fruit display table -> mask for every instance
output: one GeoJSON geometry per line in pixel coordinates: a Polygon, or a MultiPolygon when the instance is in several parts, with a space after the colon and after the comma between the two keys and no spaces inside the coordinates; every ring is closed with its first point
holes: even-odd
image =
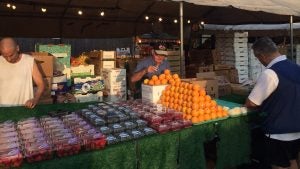
{"type": "MultiPolygon", "coordinates": [[[[126,169],[169,169],[178,168],[183,169],[206,168],[203,143],[212,139],[218,134],[220,141],[217,142],[217,159],[216,168],[222,169],[236,166],[244,163],[249,162],[250,148],[250,133],[249,124],[250,116],[240,116],[242,117],[229,118],[221,121],[202,124],[176,132],[172,132],[161,135],[157,134],[136,140],[109,146],[102,150],[97,150],[89,152],[82,152],[76,155],[61,158],[55,157],[51,160],[32,163],[24,162],[21,168],[28,169],[72,169],[76,168],[87,169],[111,169],[123,168],[126,169]]],[[[63,109],[64,110],[77,110],[85,107],[90,103],[83,103],[79,104],[68,104],[46,105],[40,105],[31,110],[22,107],[4,108],[0,108],[0,121],[11,120],[19,120],[28,117],[39,117],[45,115],[50,111],[63,109]]],[[[221,101],[224,105],[233,103],[221,101]]]]}

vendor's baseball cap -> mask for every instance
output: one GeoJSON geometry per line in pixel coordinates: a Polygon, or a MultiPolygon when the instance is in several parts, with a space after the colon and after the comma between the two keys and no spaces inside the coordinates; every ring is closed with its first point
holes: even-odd
{"type": "Polygon", "coordinates": [[[156,43],[153,47],[154,50],[157,55],[161,55],[166,56],[168,54],[167,49],[167,47],[165,43],[156,43]]]}

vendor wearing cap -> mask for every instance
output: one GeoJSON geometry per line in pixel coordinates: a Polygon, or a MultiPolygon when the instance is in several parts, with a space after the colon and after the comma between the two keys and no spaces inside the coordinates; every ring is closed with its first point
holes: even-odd
{"type": "Polygon", "coordinates": [[[168,62],[165,58],[165,57],[167,54],[167,49],[165,44],[156,44],[151,51],[151,56],[148,57],[144,59],[138,63],[134,73],[131,78],[131,82],[141,82],[139,83],[138,84],[138,88],[140,88],[142,80],[143,80],[146,78],[150,78],[154,75],[160,75],[166,69],[170,69],[170,66],[168,62]]]}

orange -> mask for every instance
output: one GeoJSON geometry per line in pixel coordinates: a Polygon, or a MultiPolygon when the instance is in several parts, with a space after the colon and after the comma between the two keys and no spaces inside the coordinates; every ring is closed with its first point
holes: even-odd
{"type": "Polygon", "coordinates": [[[218,112],[223,110],[222,106],[217,106],[217,110],[218,112]]]}
{"type": "Polygon", "coordinates": [[[193,91],[192,96],[194,97],[198,97],[199,95],[199,93],[197,91],[193,91]]]}
{"type": "Polygon", "coordinates": [[[181,80],[180,78],[175,78],[175,81],[179,83],[180,86],[181,80]]]}
{"type": "Polygon", "coordinates": [[[173,74],[172,78],[173,77],[175,79],[179,78],[178,74],[173,74]]]}
{"type": "Polygon", "coordinates": [[[178,99],[178,104],[181,105],[182,105],[183,101],[182,99],[178,99]]]}
{"type": "Polygon", "coordinates": [[[204,103],[206,108],[212,107],[211,106],[211,105],[210,101],[205,101],[204,103]]]}
{"type": "Polygon", "coordinates": [[[205,96],[206,95],[206,91],[204,89],[200,89],[200,96],[205,96]]]}
{"type": "Polygon", "coordinates": [[[199,114],[197,110],[192,110],[191,115],[194,116],[198,116],[199,114]]]}
{"type": "Polygon", "coordinates": [[[188,97],[187,101],[191,103],[192,101],[192,96],[188,96],[188,97]]]}
{"type": "Polygon", "coordinates": [[[192,102],[187,102],[187,107],[192,108],[192,102]]]}
{"type": "Polygon", "coordinates": [[[199,108],[204,109],[205,107],[205,106],[204,102],[200,102],[199,104],[199,108]]]}
{"type": "Polygon", "coordinates": [[[199,98],[199,102],[203,102],[202,103],[205,101],[205,97],[200,95],[199,98]]]}
{"type": "Polygon", "coordinates": [[[204,114],[204,110],[202,109],[197,110],[199,111],[199,115],[203,115],[204,114]]]}
{"type": "Polygon", "coordinates": [[[185,113],[186,113],[186,109],[188,109],[184,106],[182,106],[182,112],[185,113]]]}
{"type": "Polygon", "coordinates": [[[193,103],[192,106],[193,111],[194,110],[198,110],[199,109],[199,105],[197,103],[193,103]]]}
{"type": "Polygon", "coordinates": [[[174,96],[174,98],[178,99],[179,97],[179,93],[175,93],[174,96]]]}
{"type": "Polygon", "coordinates": [[[187,89],[188,89],[189,83],[184,83],[184,88],[187,89]]]}
{"type": "Polygon", "coordinates": [[[170,83],[173,87],[175,84],[175,83],[174,79],[169,79],[168,83],[169,81],[169,85],[170,83]]]}
{"type": "Polygon", "coordinates": [[[153,75],[151,79],[154,81],[158,80],[158,76],[157,75],[153,75]]]}
{"type": "Polygon", "coordinates": [[[222,111],[220,112],[218,111],[216,115],[217,115],[217,118],[221,118],[223,115],[222,116],[222,111]]]}
{"type": "Polygon", "coordinates": [[[188,84],[188,89],[191,90],[192,90],[193,86],[193,84],[188,84]]]}
{"type": "Polygon", "coordinates": [[[186,107],[187,107],[187,102],[185,101],[184,100],[182,105],[186,107]]]}
{"type": "Polygon", "coordinates": [[[165,90],[170,90],[171,86],[172,85],[167,85],[169,86],[166,86],[165,90]]]}
{"type": "Polygon", "coordinates": [[[165,69],[164,72],[165,75],[170,75],[170,73],[171,73],[169,69],[165,69]]]}
{"type": "Polygon", "coordinates": [[[217,114],[215,113],[211,113],[211,117],[212,119],[216,119],[217,118],[217,114]]]}
{"type": "Polygon", "coordinates": [[[165,79],[169,80],[173,78],[172,77],[171,75],[167,75],[166,74],[165,79]]]}
{"type": "Polygon", "coordinates": [[[167,96],[165,98],[165,102],[169,102],[170,98],[171,97],[167,96]]]}
{"type": "Polygon", "coordinates": [[[149,81],[149,79],[144,79],[144,84],[146,84],[147,85],[149,81]]]}
{"type": "Polygon", "coordinates": [[[203,122],[204,120],[204,115],[199,115],[198,118],[198,122],[203,122]]]}
{"type": "Polygon", "coordinates": [[[154,86],[152,85],[154,85],[154,81],[153,80],[149,80],[148,85],[154,86]]]}
{"type": "Polygon", "coordinates": [[[211,119],[211,118],[210,114],[204,114],[204,120],[206,121],[211,119]]]}
{"type": "Polygon", "coordinates": [[[178,108],[178,104],[175,103],[173,108],[176,110],[178,108]]]}
{"type": "Polygon", "coordinates": [[[200,89],[200,85],[196,84],[193,84],[192,90],[193,89],[195,91],[199,91],[200,89]]]}
{"type": "Polygon", "coordinates": [[[180,87],[180,81],[177,81],[177,78],[175,81],[175,86],[180,87]]]}
{"type": "Polygon", "coordinates": [[[171,86],[170,90],[173,92],[175,91],[175,86],[171,86]]]}
{"type": "Polygon", "coordinates": [[[161,85],[160,79],[159,81],[158,79],[154,81],[154,85],[161,85]]]}
{"type": "Polygon", "coordinates": [[[174,98],[172,97],[169,98],[169,103],[174,103],[174,98]]]}
{"type": "Polygon", "coordinates": [[[170,108],[173,108],[174,104],[175,103],[170,102],[169,105],[170,108]]]}
{"type": "Polygon", "coordinates": [[[188,89],[184,89],[184,94],[187,95],[189,91],[188,89]]]}
{"type": "Polygon", "coordinates": [[[205,114],[210,114],[211,112],[211,110],[207,108],[204,110],[205,114]]]}
{"type": "Polygon", "coordinates": [[[211,97],[208,95],[206,95],[205,98],[206,101],[211,101],[211,97]]]}
{"type": "Polygon", "coordinates": [[[187,114],[191,114],[192,109],[188,107],[187,110],[187,114]]]}
{"type": "Polygon", "coordinates": [[[192,117],[191,119],[192,123],[197,123],[198,122],[198,118],[196,117],[192,117]]]}
{"type": "Polygon", "coordinates": [[[222,113],[222,117],[227,117],[228,115],[227,111],[224,110],[222,113]]]}
{"type": "Polygon", "coordinates": [[[212,100],[211,102],[211,106],[217,106],[217,104],[215,100],[212,100]]]}
{"type": "Polygon", "coordinates": [[[192,96],[193,90],[189,90],[188,95],[192,96]]]}
{"type": "Polygon", "coordinates": [[[180,94],[179,97],[179,99],[183,101],[183,99],[184,95],[182,94],[180,94]]]}
{"type": "Polygon", "coordinates": [[[194,103],[198,103],[199,101],[199,97],[195,96],[192,97],[192,102],[194,103]]]}
{"type": "Polygon", "coordinates": [[[161,82],[161,84],[165,85],[169,83],[168,82],[167,79],[162,79],[161,82]]]}
{"type": "Polygon", "coordinates": [[[183,94],[184,90],[185,89],[180,86],[179,93],[183,94]]]}
{"type": "Polygon", "coordinates": [[[186,118],[187,119],[189,120],[193,117],[191,115],[187,115],[186,118]]]}
{"type": "Polygon", "coordinates": [[[159,80],[161,80],[165,79],[166,75],[164,74],[160,74],[159,76],[159,80]]]}

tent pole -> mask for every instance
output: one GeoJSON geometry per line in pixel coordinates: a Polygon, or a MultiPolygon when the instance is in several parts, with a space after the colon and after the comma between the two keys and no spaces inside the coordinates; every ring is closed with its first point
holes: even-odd
{"type": "Polygon", "coordinates": [[[183,1],[181,1],[180,4],[180,74],[182,78],[183,72],[183,67],[182,62],[183,64],[182,59],[184,58],[183,43],[184,45],[183,38],[183,1]]]}
{"type": "Polygon", "coordinates": [[[290,19],[290,43],[291,53],[291,57],[292,61],[295,61],[296,58],[294,56],[294,49],[293,34],[293,17],[291,14],[290,19]]]}

